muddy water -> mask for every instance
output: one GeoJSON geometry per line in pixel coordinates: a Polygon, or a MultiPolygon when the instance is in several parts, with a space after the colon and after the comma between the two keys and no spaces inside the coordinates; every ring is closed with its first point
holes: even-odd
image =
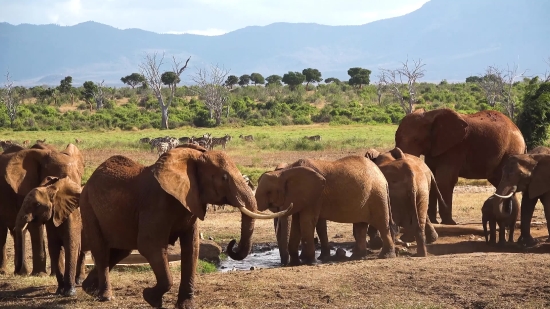
{"type": "MultiPolygon", "coordinates": [[[[239,261],[233,260],[229,258],[221,262],[219,268],[220,272],[249,270],[253,267],[262,268],[268,268],[281,267],[280,260],[279,249],[275,247],[275,249],[263,252],[258,252],[252,253],[243,260],[239,261]]],[[[346,249],[346,255],[347,257],[351,256],[352,252],[346,249]]],[[[320,250],[316,250],[316,256],[320,256],[320,250]]],[[[333,255],[337,252],[335,250],[331,250],[331,255],[333,255]]]]}

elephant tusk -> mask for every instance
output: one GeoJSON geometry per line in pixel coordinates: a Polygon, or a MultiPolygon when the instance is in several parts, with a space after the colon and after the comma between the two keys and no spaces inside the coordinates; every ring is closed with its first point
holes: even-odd
{"type": "Polygon", "coordinates": [[[21,231],[25,231],[26,227],[27,229],[28,223],[29,222],[26,222],[22,228],[21,231]]]}
{"type": "Polygon", "coordinates": [[[293,207],[293,203],[291,203],[288,209],[285,210],[280,212],[270,214],[266,214],[256,213],[251,211],[247,209],[243,206],[238,207],[241,212],[246,215],[254,219],[270,219],[279,218],[284,216],[289,212],[291,211],[293,207]]]}
{"type": "Polygon", "coordinates": [[[514,193],[515,192],[511,192],[509,195],[503,196],[499,195],[495,193],[493,195],[499,198],[506,199],[512,197],[512,196],[514,193]]]}

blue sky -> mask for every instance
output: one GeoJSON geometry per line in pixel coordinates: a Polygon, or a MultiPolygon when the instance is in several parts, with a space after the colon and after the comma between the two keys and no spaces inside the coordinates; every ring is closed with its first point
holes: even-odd
{"type": "Polygon", "coordinates": [[[260,0],[131,0],[0,0],[0,22],[16,23],[72,25],[91,20],[113,26],[120,29],[138,28],[159,33],[191,33],[205,35],[218,35],[248,26],[262,26],[277,22],[310,22],[328,25],[359,25],[382,19],[403,15],[419,8],[429,0],[268,0],[260,0]]]}

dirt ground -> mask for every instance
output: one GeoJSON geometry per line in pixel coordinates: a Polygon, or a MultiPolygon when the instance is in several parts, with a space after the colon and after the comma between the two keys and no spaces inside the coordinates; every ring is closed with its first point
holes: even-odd
{"type": "MultiPolygon", "coordinates": [[[[531,232],[542,242],[534,248],[524,249],[512,244],[501,248],[487,245],[482,238],[480,219],[482,202],[492,193],[493,188],[465,186],[455,188],[454,216],[459,223],[458,227],[436,226],[440,237],[435,244],[427,246],[430,256],[426,258],[410,257],[415,251],[414,245],[406,251],[399,245],[400,254],[398,258],[386,260],[376,259],[377,251],[362,261],[333,262],[311,266],[288,267],[198,275],[196,287],[196,300],[199,308],[543,308],[550,307],[550,284],[545,282],[550,275],[550,254],[550,243],[545,243],[548,234],[541,205],[537,206],[531,232]]],[[[111,279],[116,299],[108,303],[98,303],[79,289],[77,297],[63,298],[53,295],[56,286],[54,277],[15,277],[10,274],[0,276],[0,308],[149,308],[141,296],[144,288],[155,284],[154,274],[149,270],[114,269],[111,279]]],[[[205,238],[211,237],[224,246],[232,238],[238,237],[240,228],[240,212],[226,210],[209,213],[204,221],[199,224],[205,238]]],[[[351,225],[328,222],[329,240],[333,246],[348,249],[352,243],[351,225]]],[[[272,221],[257,221],[253,239],[258,245],[275,243],[272,221]]],[[[172,267],[174,285],[164,298],[164,307],[172,308],[175,302],[180,279],[176,267],[172,267]]],[[[8,257],[12,261],[12,242],[9,236],[8,257]]],[[[10,262],[9,271],[14,268],[10,262]]],[[[517,230],[515,240],[520,235],[517,230]]]]}

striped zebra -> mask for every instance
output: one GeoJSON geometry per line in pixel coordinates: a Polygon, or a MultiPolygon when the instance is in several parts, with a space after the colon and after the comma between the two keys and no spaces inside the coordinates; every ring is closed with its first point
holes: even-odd
{"type": "MultiPolygon", "coordinates": [[[[248,175],[244,175],[244,173],[242,176],[248,186],[252,189],[253,193],[254,194],[255,194],[256,188],[252,182],[251,181],[248,175]]],[[[207,204],[207,209],[208,209],[210,205],[213,211],[220,210],[220,209],[223,210],[225,209],[225,205],[221,205],[207,204]]]]}
{"type": "Polygon", "coordinates": [[[212,137],[210,133],[206,133],[201,137],[197,138],[193,137],[190,139],[194,142],[197,142],[198,144],[206,149],[211,149],[210,146],[212,141],[212,137]]]}
{"type": "Polygon", "coordinates": [[[313,141],[321,141],[321,136],[319,135],[316,135],[312,136],[305,136],[304,139],[307,139],[313,141]]]}
{"type": "Polygon", "coordinates": [[[187,137],[181,137],[178,139],[180,143],[191,143],[191,138],[187,137]]]}
{"type": "Polygon", "coordinates": [[[163,154],[170,150],[171,148],[169,143],[165,142],[159,142],[156,147],[157,148],[157,152],[159,157],[163,154]]]}
{"type": "Polygon", "coordinates": [[[254,139],[253,135],[249,135],[243,136],[242,134],[238,137],[246,141],[254,141],[254,139]]]}
{"type": "Polygon", "coordinates": [[[221,145],[223,149],[225,149],[228,142],[231,141],[231,136],[226,134],[225,136],[217,138],[216,137],[212,138],[210,147],[211,151],[215,146],[221,145]]]}

